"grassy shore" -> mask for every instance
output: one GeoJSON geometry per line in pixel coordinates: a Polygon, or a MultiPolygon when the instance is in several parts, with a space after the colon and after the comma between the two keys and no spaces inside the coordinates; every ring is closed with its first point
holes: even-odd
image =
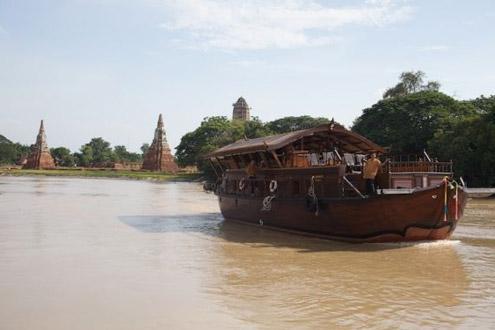
{"type": "Polygon", "coordinates": [[[89,169],[85,168],[69,169],[34,170],[27,170],[15,168],[0,168],[0,175],[23,176],[52,176],[75,177],[107,178],[116,178],[140,180],[165,181],[194,181],[199,180],[200,176],[199,174],[182,173],[176,174],[170,174],[159,172],[124,170],[102,169],[89,169]]]}

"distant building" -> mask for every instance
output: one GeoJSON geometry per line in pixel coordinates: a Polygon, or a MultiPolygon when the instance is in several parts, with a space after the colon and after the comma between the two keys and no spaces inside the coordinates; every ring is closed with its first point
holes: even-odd
{"type": "Polygon", "coordinates": [[[163,122],[162,116],[160,113],[154,136],[153,142],[144,156],[144,160],[143,162],[142,169],[154,171],[161,171],[175,173],[178,171],[178,167],[173,156],[172,156],[170,148],[167,142],[166,135],[163,122]]]}
{"type": "Polygon", "coordinates": [[[31,151],[26,161],[23,166],[24,169],[49,169],[55,167],[55,163],[53,158],[50,153],[46,140],[46,136],[43,121],[42,119],[41,122],[40,127],[35,144],[32,146],[31,151]]]}
{"type": "Polygon", "coordinates": [[[249,121],[250,119],[250,112],[251,108],[248,105],[245,99],[241,96],[237,101],[237,102],[233,104],[233,114],[232,119],[234,120],[238,120],[249,121]]]}

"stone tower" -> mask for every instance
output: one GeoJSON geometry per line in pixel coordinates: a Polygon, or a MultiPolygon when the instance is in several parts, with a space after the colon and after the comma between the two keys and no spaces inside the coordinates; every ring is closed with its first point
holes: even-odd
{"type": "Polygon", "coordinates": [[[233,115],[232,119],[234,120],[238,120],[249,121],[250,119],[250,111],[251,109],[248,105],[245,99],[241,96],[237,101],[237,102],[233,104],[233,115]]]}
{"type": "Polygon", "coordinates": [[[55,166],[54,160],[51,155],[46,141],[46,136],[43,121],[42,119],[41,122],[39,132],[37,136],[36,143],[32,146],[30,154],[27,159],[26,164],[22,167],[25,169],[47,169],[54,168],[55,166]]]}
{"type": "Polygon", "coordinates": [[[153,141],[149,149],[144,156],[144,160],[143,162],[142,169],[154,171],[160,171],[176,173],[178,171],[178,167],[171,153],[171,151],[167,142],[166,135],[163,122],[162,116],[160,113],[153,141]]]}

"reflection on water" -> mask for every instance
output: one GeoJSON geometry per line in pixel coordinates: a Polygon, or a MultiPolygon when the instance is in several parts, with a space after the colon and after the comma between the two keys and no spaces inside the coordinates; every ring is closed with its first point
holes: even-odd
{"type": "Polygon", "coordinates": [[[452,241],[412,244],[347,244],[299,236],[223,221],[214,195],[203,193],[199,185],[184,183],[162,184],[130,181],[46,178],[2,178],[0,182],[0,328],[31,329],[103,328],[107,329],[190,328],[333,328],[392,328],[487,327],[494,323],[495,301],[495,201],[472,201],[452,241]]]}

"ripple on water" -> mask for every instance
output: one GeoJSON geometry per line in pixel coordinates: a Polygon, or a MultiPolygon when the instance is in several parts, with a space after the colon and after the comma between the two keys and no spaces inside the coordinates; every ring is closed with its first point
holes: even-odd
{"type": "Polygon", "coordinates": [[[451,240],[431,242],[370,244],[348,244],[278,232],[223,221],[214,196],[203,193],[199,184],[162,184],[130,181],[62,179],[27,180],[1,177],[0,226],[0,328],[32,328],[65,329],[77,324],[111,329],[154,328],[347,328],[445,328],[460,327],[485,328],[495,323],[495,234],[495,208],[479,205],[468,208],[451,240]]]}

